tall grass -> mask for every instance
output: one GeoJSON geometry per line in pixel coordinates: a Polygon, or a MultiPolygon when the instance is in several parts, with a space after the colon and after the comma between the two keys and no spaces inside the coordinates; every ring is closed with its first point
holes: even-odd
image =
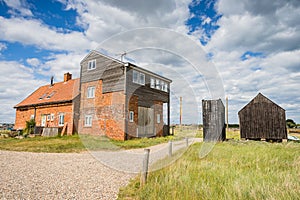
{"type": "Polygon", "coordinates": [[[198,154],[201,144],[195,144],[178,160],[173,165],[158,171],[150,173],[147,184],[140,189],[138,178],[134,180],[126,187],[120,190],[119,199],[300,199],[300,144],[294,143],[283,143],[279,144],[262,142],[238,142],[233,140],[229,142],[218,143],[209,155],[203,159],[199,159],[198,154]]]}

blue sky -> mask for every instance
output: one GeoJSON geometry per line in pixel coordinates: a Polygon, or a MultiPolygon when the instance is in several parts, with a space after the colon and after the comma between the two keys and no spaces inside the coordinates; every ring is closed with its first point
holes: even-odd
{"type": "MultiPolygon", "coordinates": [[[[14,122],[15,114],[14,106],[41,85],[48,84],[51,76],[55,76],[55,81],[62,81],[63,73],[70,72],[75,77],[79,77],[79,63],[91,49],[101,49],[102,42],[113,36],[130,30],[151,27],[166,28],[186,36],[192,40],[205,52],[207,57],[213,64],[222,80],[225,93],[229,98],[229,122],[238,123],[237,113],[244,105],[261,92],[286,110],[287,118],[291,118],[300,124],[300,95],[298,88],[300,81],[300,28],[299,21],[300,5],[299,1],[267,0],[263,1],[255,0],[236,1],[232,0],[193,0],[172,0],[168,1],[114,0],[49,0],[45,1],[29,0],[0,0],[0,71],[1,75],[0,86],[0,122],[14,122]]],[[[180,74],[187,84],[194,92],[193,99],[187,93],[188,89],[177,90],[182,84],[176,76],[168,78],[173,78],[174,98],[172,122],[178,122],[177,101],[175,97],[184,96],[184,115],[182,120],[186,123],[201,122],[201,112],[192,113],[191,110],[195,110],[195,102],[201,105],[201,99],[210,97],[210,92],[205,85],[205,78],[200,70],[199,74],[191,73],[187,66],[191,63],[186,63],[182,57],[159,51],[144,50],[127,55],[127,58],[142,66],[147,66],[152,63],[174,70],[175,74],[180,74]]],[[[150,39],[145,33],[145,37],[155,43],[174,44],[175,40],[164,40],[158,35],[153,35],[150,39]]],[[[121,54],[126,49],[115,49],[112,55],[121,54]]],[[[188,48],[183,44],[176,44],[181,50],[188,48]]],[[[158,73],[165,70],[157,68],[158,73]]]]}

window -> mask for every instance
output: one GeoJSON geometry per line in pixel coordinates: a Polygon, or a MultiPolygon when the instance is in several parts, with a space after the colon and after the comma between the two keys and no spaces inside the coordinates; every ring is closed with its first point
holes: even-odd
{"type": "Polygon", "coordinates": [[[85,115],[85,122],[84,126],[92,126],[92,116],[90,115],[85,115]]]}
{"type": "Polygon", "coordinates": [[[47,96],[49,94],[47,93],[43,94],[39,99],[41,100],[47,96]]]}
{"type": "Polygon", "coordinates": [[[96,60],[90,60],[88,63],[88,70],[92,70],[96,68],[96,60]]]}
{"type": "Polygon", "coordinates": [[[134,112],[132,111],[130,111],[129,116],[129,122],[134,122],[134,112]]]}
{"type": "Polygon", "coordinates": [[[157,114],[157,123],[160,123],[160,114],[157,114]]]}
{"type": "Polygon", "coordinates": [[[160,89],[160,80],[158,79],[156,79],[156,89],[160,89]]]}
{"type": "Polygon", "coordinates": [[[87,98],[94,98],[95,96],[95,87],[93,86],[89,87],[88,86],[87,94],[87,98]]]}
{"type": "Polygon", "coordinates": [[[168,85],[169,84],[165,83],[165,86],[163,91],[168,92],[168,85]]]}
{"type": "Polygon", "coordinates": [[[133,70],[133,83],[136,83],[141,85],[145,85],[145,74],[142,73],[137,71],[133,70]]]}
{"type": "Polygon", "coordinates": [[[48,114],[47,117],[47,121],[50,121],[50,114],[48,114]]]}
{"type": "Polygon", "coordinates": [[[151,88],[155,88],[155,80],[156,79],[152,78],[150,80],[150,86],[151,88]]]}
{"type": "Polygon", "coordinates": [[[47,99],[51,98],[56,92],[57,91],[54,91],[50,93],[47,97],[47,99]]]}
{"type": "Polygon", "coordinates": [[[59,124],[57,125],[61,126],[64,126],[64,113],[60,113],[59,116],[59,124]]]}
{"type": "Polygon", "coordinates": [[[50,119],[52,121],[54,121],[54,114],[51,114],[50,119]]]}
{"type": "Polygon", "coordinates": [[[164,91],[165,83],[166,82],[161,81],[161,90],[164,91]]]}
{"type": "Polygon", "coordinates": [[[32,119],[30,120],[34,119],[34,115],[31,115],[30,119],[32,119]]]}

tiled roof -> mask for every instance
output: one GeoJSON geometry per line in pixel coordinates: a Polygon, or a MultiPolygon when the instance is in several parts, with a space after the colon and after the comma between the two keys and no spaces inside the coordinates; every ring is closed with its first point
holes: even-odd
{"type": "Polygon", "coordinates": [[[21,102],[15,106],[15,108],[20,107],[38,105],[44,105],[63,102],[70,101],[74,99],[79,93],[79,81],[80,83],[79,77],[78,79],[74,79],[63,82],[54,83],[51,87],[50,83],[49,85],[42,86],[35,91],[25,99],[21,102]]]}

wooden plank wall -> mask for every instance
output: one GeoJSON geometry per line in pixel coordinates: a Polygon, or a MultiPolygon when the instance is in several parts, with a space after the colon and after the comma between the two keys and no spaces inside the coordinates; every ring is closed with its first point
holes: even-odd
{"type": "Polygon", "coordinates": [[[125,78],[124,67],[122,63],[118,62],[101,55],[94,52],[92,52],[81,64],[81,83],[82,83],[99,80],[103,80],[103,87],[102,92],[104,93],[111,92],[120,91],[124,90],[124,80],[125,78]],[[93,60],[96,59],[96,69],[90,70],[86,69],[88,68],[88,61],[93,60]]]}
{"type": "Polygon", "coordinates": [[[241,138],[250,139],[287,139],[287,134],[285,118],[285,110],[280,107],[268,99],[261,95],[259,95],[256,97],[239,112],[240,132],[241,138]]]}
{"type": "Polygon", "coordinates": [[[203,135],[204,141],[223,141],[226,139],[225,120],[225,108],[220,98],[217,100],[202,100],[203,123],[203,135]]]}

